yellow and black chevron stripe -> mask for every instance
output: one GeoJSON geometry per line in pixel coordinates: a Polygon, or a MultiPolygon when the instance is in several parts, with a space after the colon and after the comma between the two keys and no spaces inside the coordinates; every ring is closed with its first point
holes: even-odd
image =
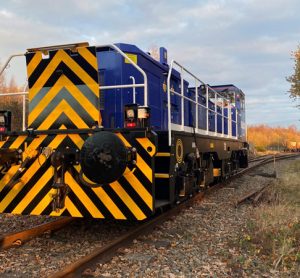
{"type": "MultiPolygon", "coordinates": [[[[52,197],[56,190],[52,188],[54,171],[49,159],[46,159],[44,155],[40,154],[36,157],[21,175],[18,183],[11,187],[7,186],[11,178],[18,171],[19,165],[12,166],[7,172],[0,172],[0,213],[28,214],[37,215],[49,215],[56,216],[60,215],[78,217],[89,217],[98,218],[142,220],[150,216],[154,213],[154,173],[153,171],[154,159],[156,151],[155,138],[140,137],[133,133],[116,133],[127,146],[134,146],[137,150],[138,154],[137,161],[137,167],[133,169],[127,169],[123,177],[116,181],[110,184],[105,184],[101,187],[95,188],[90,188],[78,183],[74,177],[73,171],[80,171],[80,166],[75,166],[65,174],[65,181],[70,190],[65,201],[65,207],[58,212],[54,212],[51,205],[52,197]]],[[[24,157],[29,156],[33,151],[46,146],[56,149],[66,147],[80,149],[90,134],[84,134],[75,134],[39,135],[35,137],[23,136],[11,137],[6,141],[0,141],[0,148],[10,148],[23,149],[24,153],[24,157]]],[[[59,129],[65,129],[66,127],[62,125],[59,129]]]]}
{"type": "Polygon", "coordinates": [[[49,51],[47,56],[43,55],[42,51],[30,52],[26,53],[26,57],[29,91],[29,108],[28,127],[38,130],[58,129],[63,124],[67,129],[84,128],[92,128],[96,122],[101,125],[101,117],[99,107],[99,93],[98,70],[96,51],[95,47],[78,47],[76,52],[66,49],[49,51]]]}

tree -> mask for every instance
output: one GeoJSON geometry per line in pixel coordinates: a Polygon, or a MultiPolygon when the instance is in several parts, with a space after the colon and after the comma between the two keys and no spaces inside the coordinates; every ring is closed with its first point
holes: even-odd
{"type": "MultiPolygon", "coordinates": [[[[300,45],[299,45],[296,51],[292,52],[292,55],[295,63],[294,68],[294,73],[290,76],[286,78],[289,83],[290,81],[291,86],[289,91],[290,95],[291,98],[295,100],[300,97],[300,45]]],[[[300,105],[296,105],[299,107],[300,107],[300,105]]]]}

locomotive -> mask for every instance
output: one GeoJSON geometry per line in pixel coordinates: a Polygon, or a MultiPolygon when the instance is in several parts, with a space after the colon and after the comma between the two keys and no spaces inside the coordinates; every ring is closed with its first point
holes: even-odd
{"type": "Polygon", "coordinates": [[[168,63],[167,50],[161,47],[156,58],[132,45],[123,43],[91,46],[87,43],[70,44],[27,49],[25,54],[28,79],[28,108],[23,104],[23,131],[11,130],[12,112],[7,110],[0,111],[0,213],[84,217],[126,220],[144,220],[154,215],[157,210],[183,201],[218,180],[226,178],[235,171],[248,166],[245,115],[245,94],[233,84],[213,86],[208,85],[175,60],[168,63]]]}

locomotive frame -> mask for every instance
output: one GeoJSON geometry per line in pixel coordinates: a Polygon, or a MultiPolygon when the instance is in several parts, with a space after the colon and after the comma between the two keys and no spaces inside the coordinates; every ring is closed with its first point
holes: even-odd
{"type": "MultiPolygon", "coordinates": [[[[162,89],[167,101],[164,110],[164,128],[153,128],[151,118],[154,114],[149,107],[149,85],[147,72],[137,63],[137,55],[122,50],[123,45],[104,45],[91,47],[86,43],[28,49],[26,54],[29,89],[29,106],[28,127],[25,123],[25,97],[23,97],[23,131],[11,131],[7,111],[3,111],[0,133],[0,212],[4,213],[101,218],[109,218],[123,220],[143,220],[153,215],[156,210],[164,206],[171,206],[189,197],[218,179],[223,179],[240,167],[247,167],[247,145],[244,135],[240,137],[241,121],[237,107],[232,106],[236,98],[236,90],[230,95],[206,84],[174,60],[167,66],[166,50],[162,49],[162,68],[166,69],[162,83],[162,89]],[[132,84],[101,84],[97,57],[99,49],[113,51],[122,57],[122,62],[130,65],[142,76],[143,82],[138,82],[141,78],[131,75],[132,84]],[[132,89],[132,102],[123,103],[123,127],[103,126],[105,113],[101,101],[101,92],[106,91],[128,89],[132,89]],[[190,90],[184,77],[184,73],[194,80],[195,87],[190,90]],[[205,129],[199,125],[199,115],[205,111],[205,129]],[[174,75],[177,79],[177,83],[171,82],[174,75]],[[137,101],[142,101],[142,105],[138,105],[137,101]]],[[[1,73],[12,58],[20,55],[11,56],[1,73]]],[[[239,97],[245,98],[242,92],[238,91],[239,97]]],[[[228,84],[226,89],[234,87],[228,84]]]]}

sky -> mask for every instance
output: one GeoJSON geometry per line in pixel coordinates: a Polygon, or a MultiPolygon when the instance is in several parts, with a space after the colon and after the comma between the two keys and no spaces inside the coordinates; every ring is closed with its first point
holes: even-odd
{"type": "MultiPolygon", "coordinates": [[[[300,0],[294,0],[187,0],[160,1],[128,0],[62,0],[58,1],[40,0],[0,0],[0,61],[2,65],[11,54],[26,52],[27,48],[51,45],[88,41],[91,45],[122,42],[136,45],[144,51],[148,51],[154,47],[163,46],[168,49],[168,57],[181,63],[206,83],[213,85],[224,84],[234,84],[243,90],[246,96],[247,124],[267,124],[273,126],[284,126],[295,125],[300,129],[300,111],[295,106],[300,104],[300,100],[292,101],[289,97],[288,92],[290,85],[285,79],[293,73],[294,62],[291,55],[300,43],[300,0]]],[[[12,72],[19,84],[26,83],[25,62],[20,57],[8,70],[7,75],[11,76],[12,72]]]]}

